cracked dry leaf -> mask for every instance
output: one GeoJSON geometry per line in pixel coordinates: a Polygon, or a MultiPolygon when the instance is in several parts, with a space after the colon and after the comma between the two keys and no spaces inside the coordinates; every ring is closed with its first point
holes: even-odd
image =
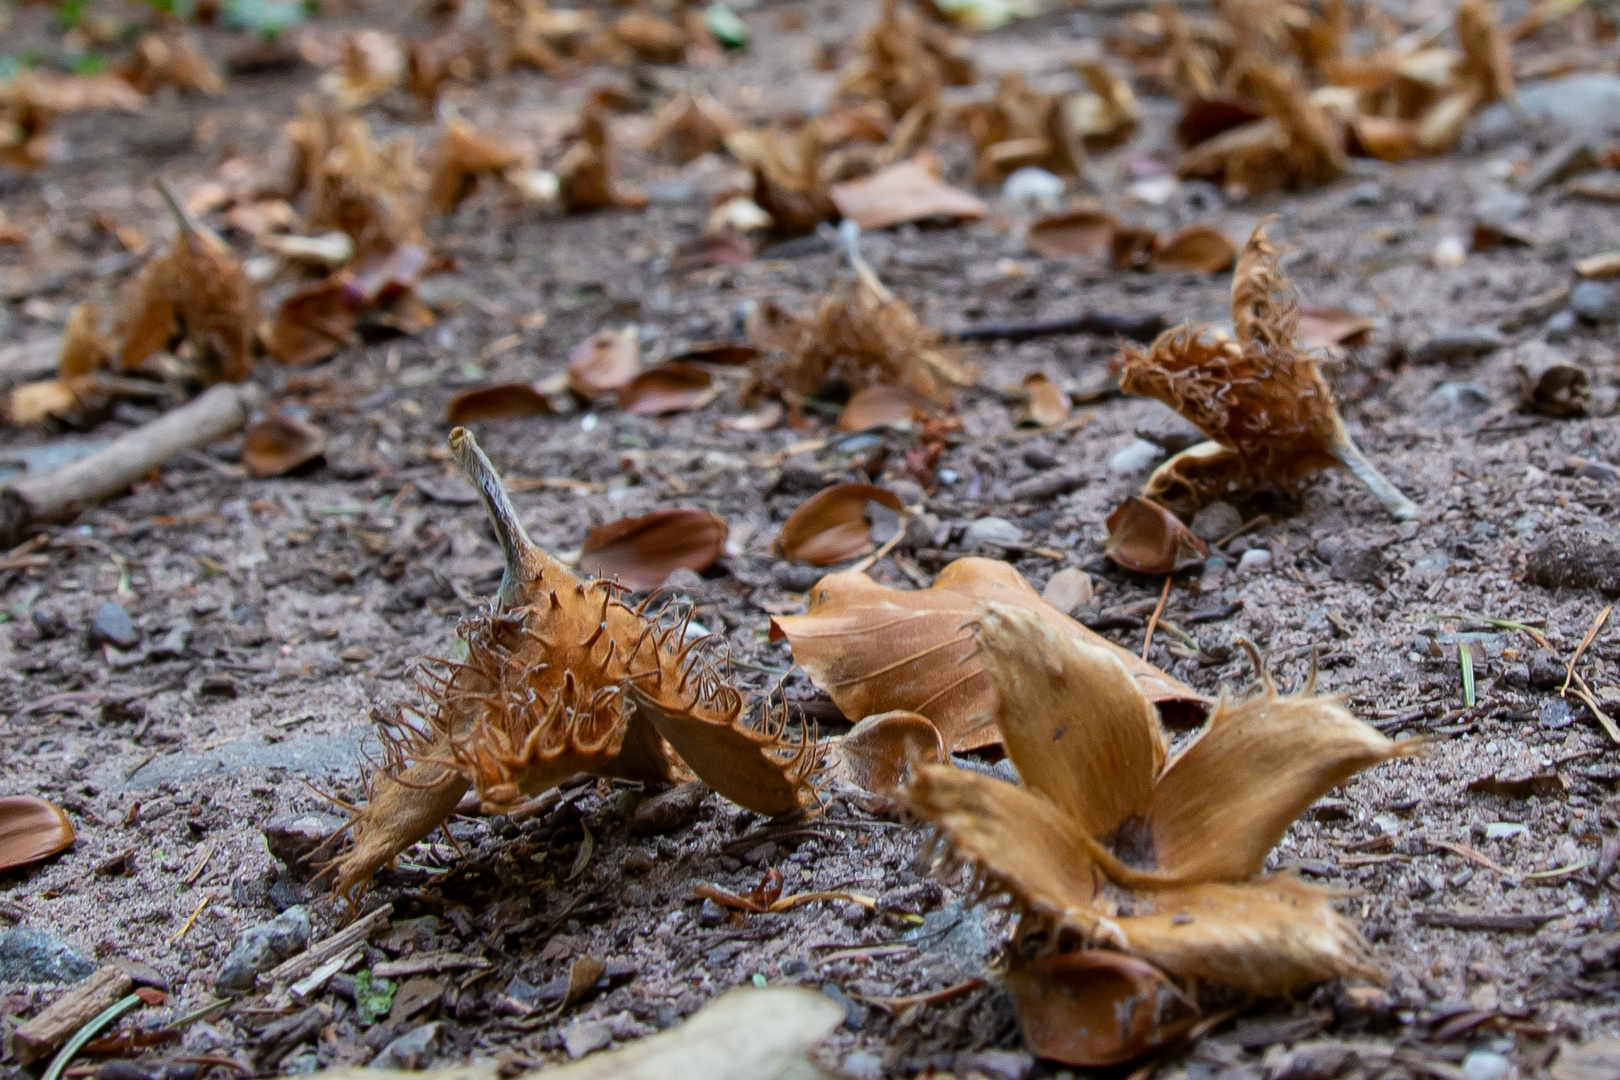
{"type": "Polygon", "coordinates": [[[581,772],[665,785],[697,775],[723,796],[759,814],[776,815],[799,809],[814,797],[812,781],[820,757],[808,729],[795,739],[786,733],[786,712],[749,722],[743,697],[727,679],[713,637],[687,637],[689,618],[668,623],[646,601],[634,609],[617,598],[621,589],[605,581],[584,581],[531,543],[499,478],[470,433],[458,427],[448,438],[452,454],[483,499],[507,564],[499,592],[487,610],[463,621],[458,631],[467,648],[462,661],[430,661],[417,670],[417,701],[380,708],[375,714],[386,753],[384,767],[371,778],[369,803],[352,818],[353,846],[329,866],[337,892],[353,900],[377,870],[446,821],[470,786],[493,813],[581,772]]]}
{"type": "Polygon", "coordinates": [[[934,401],[913,391],[897,386],[878,385],[865,388],[852,395],[839,416],[836,426],[839,431],[850,432],[862,431],[877,427],[885,427],[908,430],[916,428],[938,413],[938,407],[934,401]]]}
{"type": "Polygon", "coordinates": [[[1321,796],[1365,768],[1416,753],[1418,741],[1393,742],[1308,686],[1301,694],[1281,698],[1267,677],[1259,693],[1236,703],[1222,696],[1199,735],[1169,760],[1157,711],[1116,653],[1078,639],[1026,607],[986,602],[972,630],[988,684],[992,717],[1024,786],[948,767],[921,767],[906,793],[911,810],[938,830],[949,860],[966,865],[1037,925],[1143,959],[1179,979],[1205,979],[1254,994],[1278,994],[1333,977],[1379,978],[1360,936],[1332,909],[1329,893],[1282,874],[1259,877],[1268,854],[1296,818],[1321,796]]]}
{"type": "Polygon", "coordinates": [[[443,125],[430,176],[430,198],[438,213],[449,212],[471,193],[481,176],[502,174],[525,164],[525,152],[511,143],[481,130],[459,116],[451,116],[443,125]]]}
{"type": "Polygon", "coordinates": [[[974,749],[1000,740],[988,718],[988,686],[968,627],[986,600],[1026,609],[1064,634],[1114,655],[1139,682],[1145,696],[1183,728],[1202,719],[1209,701],[1189,687],[1091,631],[1043,600],[1012,565],[996,560],[969,556],[946,565],[930,588],[910,592],[877,584],[861,572],[828,574],[811,590],[806,615],[772,617],[771,639],[787,638],[796,661],[847,717],[858,718],[894,710],[916,711],[936,724],[951,751],[974,749]]]}
{"type": "Polygon", "coordinates": [[[906,223],[937,219],[956,221],[975,221],[984,217],[989,208],[981,199],[942,181],[942,163],[936,155],[926,151],[907,161],[894,165],[863,179],[830,188],[830,198],[842,217],[852,220],[863,229],[880,229],[906,223]]]}
{"type": "Polygon", "coordinates": [[[728,531],[726,521],[709,511],[696,508],[668,508],[635,518],[623,519],[595,527],[587,534],[577,566],[583,571],[597,577],[621,581],[636,589],[660,588],[671,573],[682,567],[700,573],[710,568],[724,552],[728,531]]]}
{"type": "Polygon", "coordinates": [[[888,812],[895,808],[894,798],[899,794],[917,766],[927,764],[942,764],[949,761],[949,752],[937,727],[926,717],[903,709],[865,717],[844,735],[826,742],[828,769],[833,779],[876,798],[878,802],[867,801],[867,808],[888,812]]]}
{"type": "Polygon", "coordinates": [[[1123,391],[1156,398],[1181,413],[1211,440],[1181,452],[1158,468],[1141,491],[1144,496],[1184,517],[1234,491],[1250,491],[1267,486],[1298,486],[1326,468],[1345,468],[1366,486],[1393,517],[1404,520],[1416,517],[1418,508],[1395,488],[1362,454],[1349,437],[1315,361],[1301,351],[1292,284],[1282,270],[1262,221],[1254,230],[1234,270],[1231,303],[1235,340],[1209,325],[1189,324],[1167,330],[1147,349],[1126,343],[1117,362],[1123,391]]]}
{"type": "Polygon", "coordinates": [[[258,332],[265,349],[282,363],[297,367],[312,365],[333,355],[356,341],[355,332],[358,321],[359,299],[352,284],[340,276],[335,276],[296,292],[282,302],[274,318],[261,325],[258,332]]]}
{"type": "Polygon", "coordinates": [[[891,491],[871,484],[843,483],[821,490],[797,507],[783,524],[775,546],[785,558],[819,567],[859,557],[873,548],[868,503],[877,503],[895,513],[903,512],[904,507],[900,497],[891,491]]]}
{"type": "Polygon", "coordinates": [[[251,339],[258,314],[252,286],[231,249],[211,230],[192,219],[164,183],[158,186],[177,222],[177,235],[167,252],[149,261],[135,280],[122,312],[119,363],[124,370],[132,370],[153,354],[168,347],[178,332],[192,348],[192,361],[206,386],[222,381],[241,382],[252,373],[251,339]]]}

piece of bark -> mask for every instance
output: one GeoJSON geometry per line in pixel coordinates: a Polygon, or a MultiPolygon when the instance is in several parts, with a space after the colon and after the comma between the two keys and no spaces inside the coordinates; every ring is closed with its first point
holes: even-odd
{"type": "Polygon", "coordinates": [[[1520,914],[1493,914],[1428,910],[1415,913],[1415,922],[1421,926],[1462,930],[1516,932],[1533,932],[1546,923],[1558,918],[1557,914],[1524,913],[1520,914]]]}
{"type": "Polygon", "coordinates": [[[17,1028],[12,1037],[11,1052],[21,1064],[26,1065],[49,1054],[66,1041],[87,1022],[131,992],[134,983],[129,975],[112,965],[100,969],[36,1016],[17,1028]]]}
{"type": "Polygon", "coordinates": [[[94,454],[42,476],[24,478],[0,491],[0,547],[14,546],[31,526],[66,520],[120,493],[183,449],[205,446],[244,426],[255,408],[264,402],[264,392],[254,384],[221,383],[210,388],[194,400],[122,436],[94,454]]]}
{"type": "Polygon", "coordinates": [[[347,951],[354,945],[367,939],[376,930],[387,924],[393,910],[392,904],[385,904],[333,935],[311,946],[304,952],[287,960],[264,976],[272,985],[293,982],[336,955],[347,951]]]}

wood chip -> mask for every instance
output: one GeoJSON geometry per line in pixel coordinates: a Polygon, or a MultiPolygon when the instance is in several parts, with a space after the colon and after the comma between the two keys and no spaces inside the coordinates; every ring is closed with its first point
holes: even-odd
{"type": "Polygon", "coordinates": [[[486,968],[491,965],[487,959],[469,955],[443,951],[438,951],[411,955],[397,960],[387,961],[374,965],[372,969],[374,977],[392,978],[472,968],[486,968]]]}
{"type": "Polygon", "coordinates": [[[133,982],[129,975],[115,967],[105,966],[65,994],[39,1014],[17,1028],[11,1039],[11,1051],[21,1064],[26,1065],[47,1055],[64,1043],[87,1022],[131,992],[133,982]]]}

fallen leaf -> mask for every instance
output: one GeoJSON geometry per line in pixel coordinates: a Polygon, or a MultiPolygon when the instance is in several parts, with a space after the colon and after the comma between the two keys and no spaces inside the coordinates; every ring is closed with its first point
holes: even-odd
{"type": "Polygon", "coordinates": [[[1198,1006],[1157,967],[1133,957],[1101,948],[1043,956],[1010,964],[1005,975],[1027,1046],[1039,1057],[1077,1066],[1100,1067],[1135,1060],[1181,1036],[1199,1018],[1198,1006]]]}
{"type": "Polygon", "coordinates": [[[1067,394],[1043,373],[1035,372],[1025,376],[1022,385],[1027,398],[1026,414],[1029,421],[1040,427],[1049,428],[1058,426],[1068,419],[1072,410],[1072,404],[1067,394]]]}
{"type": "Polygon", "coordinates": [[[1196,691],[1083,626],[1041,599],[1014,567],[997,560],[969,557],[947,564],[929,589],[906,591],[878,585],[863,573],[846,572],[827,575],[811,590],[809,611],[801,616],[773,616],[771,638],[787,637],[795,660],[847,717],[856,718],[896,710],[912,711],[932,719],[953,752],[996,743],[998,736],[988,722],[988,686],[967,627],[986,600],[1023,607],[1079,641],[1109,651],[1133,674],[1154,706],[1175,726],[1188,727],[1203,717],[1210,702],[1196,691]]]}
{"type": "Polygon", "coordinates": [[[585,955],[574,960],[569,967],[567,984],[563,997],[556,1010],[560,1014],[579,1001],[594,988],[606,971],[606,964],[595,956],[585,955]]]}
{"type": "Polygon", "coordinates": [[[1236,249],[1223,233],[1213,227],[1194,225],[1159,243],[1153,259],[1162,267],[1214,273],[1230,269],[1237,258],[1236,249]]]}
{"type": "Polygon", "coordinates": [[[68,419],[79,409],[80,402],[71,382],[58,378],[20,384],[10,390],[6,403],[6,418],[11,424],[19,426],[36,426],[52,419],[68,419]]]}
{"type": "Polygon", "coordinates": [[[937,414],[938,407],[933,400],[904,387],[879,384],[857,391],[850,399],[840,414],[836,425],[839,431],[854,432],[879,427],[911,428],[937,414]]]}
{"type": "Polygon", "coordinates": [[[10,796],[0,798],[0,871],[30,864],[52,856],[72,846],[75,840],[75,832],[65,812],[46,800],[31,796],[10,796]]]}
{"type": "Polygon", "coordinates": [[[193,34],[162,35],[148,32],[135,41],[132,60],[119,69],[119,75],[143,94],[151,95],[162,85],[171,85],[182,91],[196,91],[212,96],[224,92],[224,81],[193,34]]]}
{"type": "Polygon", "coordinates": [[[1364,155],[1388,162],[1402,162],[1422,155],[1423,149],[1419,141],[1417,125],[1410,121],[1362,114],[1358,114],[1350,121],[1350,129],[1356,145],[1364,155]]]}
{"type": "Polygon", "coordinates": [[[700,573],[710,568],[723,553],[728,530],[724,520],[705,510],[693,508],[662,509],[638,518],[623,519],[593,528],[585,539],[578,565],[585,572],[600,578],[618,580],[638,589],[660,588],[671,572],[683,567],[700,573]]]}
{"type": "Polygon", "coordinates": [[[1202,562],[1209,554],[1207,544],[1197,537],[1170,511],[1146,499],[1131,495],[1106,520],[1108,535],[1104,551],[1110,559],[1123,568],[1140,573],[1158,575],[1169,574],[1202,562]]]}
{"type": "Polygon", "coordinates": [[[1076,211],[1043,216],[1034,220],[1027,229],[1026,241],[1032,250],[1047,258],[1064,258],[1075,257],[1098,261],[1112,257],[1115,233],[1119,230],[1119,222],[1110,215],[1093,211],[1076,211]]]}
{"type": "Polygon", "coordinates": [[[671,362],[701,363],[730,366],[746,364],[758,359],[762,351],[756,347],[744,343],[730,342],[711,342],[695,345],[677,355],[670,358],[671,362]]]}
{"type": "Polygon", "coordinates": [[[718,392],[709,371],[695,364],[670,361],[642,370],[618,391],[619,407],[630,413],[646,416],[658,416],[701,408],[714,399],[718,392]]]}
{"type": "Polygon", "coordinates": [[[602,330],[588,338],[569,355],[568,380],[570,388],[584,397],[593,398],[623,388],[633,380],[640,370],[640,347],[636,327],[630,326],[618,331],[602,330]]]}
{"type": "Polygon", "coordinates": [[[719,102],[709,95],[682,92],[665,103],[653,117],[645,144],[647,148],[684,165],[707,153],[716,152],[724,148],[725,140],[743,128],[742,124],[719,102]]]}
{"type": "Polygon", "coordinates": [[[266,250],[287,260],[327,270],[334,270],[348,263],[356,253],[353,239],[342,231],[334,230],[318,236],[307,236],[268,234],[258,237],[258,243],[266,250]]]}
{"type": "Polygon", "coordinates": [[[344,277],[330,277],[289,296],[282,302],[273,320],[259,327],[259,337],[266,350],[283,363],[295,367],[308,366],[330,357],[356,341],[355,331],[358,321],[358,310],[363,301],[358,288],[344,277]]]}
{"type": "Polygon", "coordinates": [[[1208,325],[1185,325],[1167,330],[1146,350],[1126,342],[1116,363],[1123,391],[1161,399],[1201,429],[1208,439],[1161,464],[1141,491],[1146,498],[1186,516],[1233,491],[1271,485],[1299,485],[1328,467],[1345,468],[1363,482],[1394,518],[1415,518],[1418,509],[1365,458],[1344,429],[1328,387],[1313,360],[1299,351],[1292,284],[1280,268],[1277,252],[1266,237],[1264,220],[1251,236],[1234,270],[1231,303],[1235,339],[1208,325]]]}
{"type": "Polygon", "coordinates": [[[451,398],[446,410],[446,424],[460,426],[483,420],[508,419],[556,414],[556,410],[547,396],[530,383],[508,383],[474,387],[460,391],[451,398]]]}
{"type": "Polygon", "coordinates": [[[911,811],[939,831],[954,864],[967,865],[1025,914],[1026,923],[1126,952],[1179,979],[1204,979],[1253,994],[1274,995],[1336,977],[1378,978],[1365,942],[1331,906],[1332,895],[1286,874],[1258,877],[1274,844],[1314,801],[1364,768],[1416,753],[1420,741],[1393,742],[1308,686],[1298,695],[1280,698],[1269,681],[1245,701],[1219,703],[1200,734],[1171,759],[1156,710],[1116,653],[1085,642],[1028,608],[987,602],[972,631],[991,690],[990,713],[1024,786],[945,766],[920,766],[905,795],[911,811]],[[1122,893],[1118,900],[1102,888],[1110,880],[1122,893]]]}
{"type": "Polygon", "coordinates": [[[898,513],[904,508],[899,496],[886,489],[869,484],[845,483],[835,485],[813,495],[798,507],[783,524],[776,546],[784,557],[793,561],[823,566],[857,557],[872,549],[871,523],[867,516],[867,503],[876,502],[898,513]]]}
{"type": "Polygon", "coordinates": [[[768,399],[752,412],[738,416],[722,418],[719,422],[719,426],[724,429],[742,432],[758,432],[771,430],[781,421],[784,413],[781,403],[772,399],[768,399]]]}
{"type": "Polygon", "coordinates": [[[1557,361],[1515,364],[1515,373],[1519,380],[1523,403],[1534,413],[1559,418],[1573,418],[1587,415],[1590,409],[1589,376],[1585,370],[1575,365],[1557,361]]]}
{"type": "Polygon", "coordinates": [[[1484,794],[1522,800],[1535,796],[1540,798],[1561,797],[1571,791],[1571,782],[1559,773],[1542,773],[1520,776],[1503,776],[1499,774],[1479,778],[1469,782],[1466,789],[1469,793],[1484,794]]]}
{"type": "Polygon", "coordinates": [[[1266,113],[1249,98],[1196,96],[1183,103],[1182,112],[1176,127],[1177,138],[1183,148],[1190,149],[1231,130],[1263,119],[1266,113]]]}
{"type": "Polygon", "coordinates": [[[280,415],[272,415],[249,426],[244,433],[241,455],[242,463],[253,476],[261,478],[286,474],[320,457],[325,452],[326,436],[320,429],[305,421],[280,415]]]}
{"type": "Polygon", "coordinates": [[[622,16],[614,22],[612,29],[614,35],[622,42],[641,60],[657,64],[678,64],[684,59],[687,42],[686,35],[673,22],[646,11],[632,11],[622,16]]]}
{"type": "Polygon", "coordinates": [[[909,160],[889,167],[865,179],[833,186],[829,196],[841,215],[854,221],[864,229],[882,229],[900,224],[938,218],[956,221],[975,221],[984,217],[988,208],[981,199],[941,181],[941,162],[932,152],[924,152],[909,160]]]}
{"type": "Polygon", "coordinates": [[[581,111],[579,136],[554,167],[558,185],[558,201],[566,213],[590,212],[620,205],[637,205],[643,200],[622,195],[616,188],[606,117],[601,106],[591,99],[581,111]]]}
{"type": "Polygon", "coordinates": [[[92,373],[109,369],[116,346],[110,336],[102,330],[100,309],[95,304],[84,302],[76,305],[70,310],[63,329],[58,362],[58,377],[69,382],[92,373]]]}

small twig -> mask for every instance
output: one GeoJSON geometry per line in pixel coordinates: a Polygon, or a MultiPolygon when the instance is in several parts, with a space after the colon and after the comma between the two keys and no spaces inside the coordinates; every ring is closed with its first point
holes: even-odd
{"type": "Polygon", "coordinates": [[[849,995],[856,999],[875,1006],[894,1015],[917,1006],[940,1003],[951,1000],[971,992],[984,985],[983,979],[974,977],[948,987],[931,992],[900,997],[864,997],[857,995],[849,995]]]}
{"type": "Polygon", "coordinates": [[[1576,684],[1574,691],[1576,694],[1600,722],[1606,732],[1615,743],[1620,743],[1620,726],[1599,707],[1589,686],[1578,673],[1573,673],[1576,684]]]}
{"type": "Polygon", "coordinates": [[[1429,846],[1442,848],[1465,858],[1506,877],[1518,877],[1515,872],[1504,867],[1470,846],[1457,842],[1431,839],[1427,841],[1429,846]]]}
{"type": "Polygon", "coordinates": [[[1613,604],[1604,607],[1596,617],[1579,644],[1568,662],[1566,670],[1566,680],[1560,690],[1561,695],[1569,690],[1571,682],[1574,677],[1575,668],[1579,660],[1609,617],[1613,609],[1613,604]]]}
{"type": "Polygon", "coordinates": [[[192,885],[201,875],[217,849],[217,842],[210,839],[190,870],[182,880],[185,885],[192,885]]]}
{"type": "Polygon", "coordinates": [[[889,554],[904,537],[906,532],[903,521],[901,526],[893,536],[880,547],[869,555],[848,568],[848,572],[863,572],[876,562],[889,554]]]}
{"type": "Polygon", "coordinates": [[[1167,319],[1160,313],[1128,313],[1095,312],[1062,318],[1028,322],[986,323],[963,328],[952,335],[959,341],[1001,341],[1020,342],[1045,337],[1083,334],[1110,337],[1117,336],[1144,342],[1151,341],[1168,326],[1167,319]]]}
{"type": "Polygon", "coordinates": [[[1142,660],[1147,660],[1155,631],[1167,601],[1173,575],[1166,575],[1161,595],[1149,621],[1147,625],[1142,654],[1142,660]]]}
{"type": "Polygon", "coordinates": [[[199,903],[190,916],[183,925],[170,940],[168,944],[173,945],[179,942],[191,928],[202,912],[212,901],[212,896],[205,896],[199,903]]]}

